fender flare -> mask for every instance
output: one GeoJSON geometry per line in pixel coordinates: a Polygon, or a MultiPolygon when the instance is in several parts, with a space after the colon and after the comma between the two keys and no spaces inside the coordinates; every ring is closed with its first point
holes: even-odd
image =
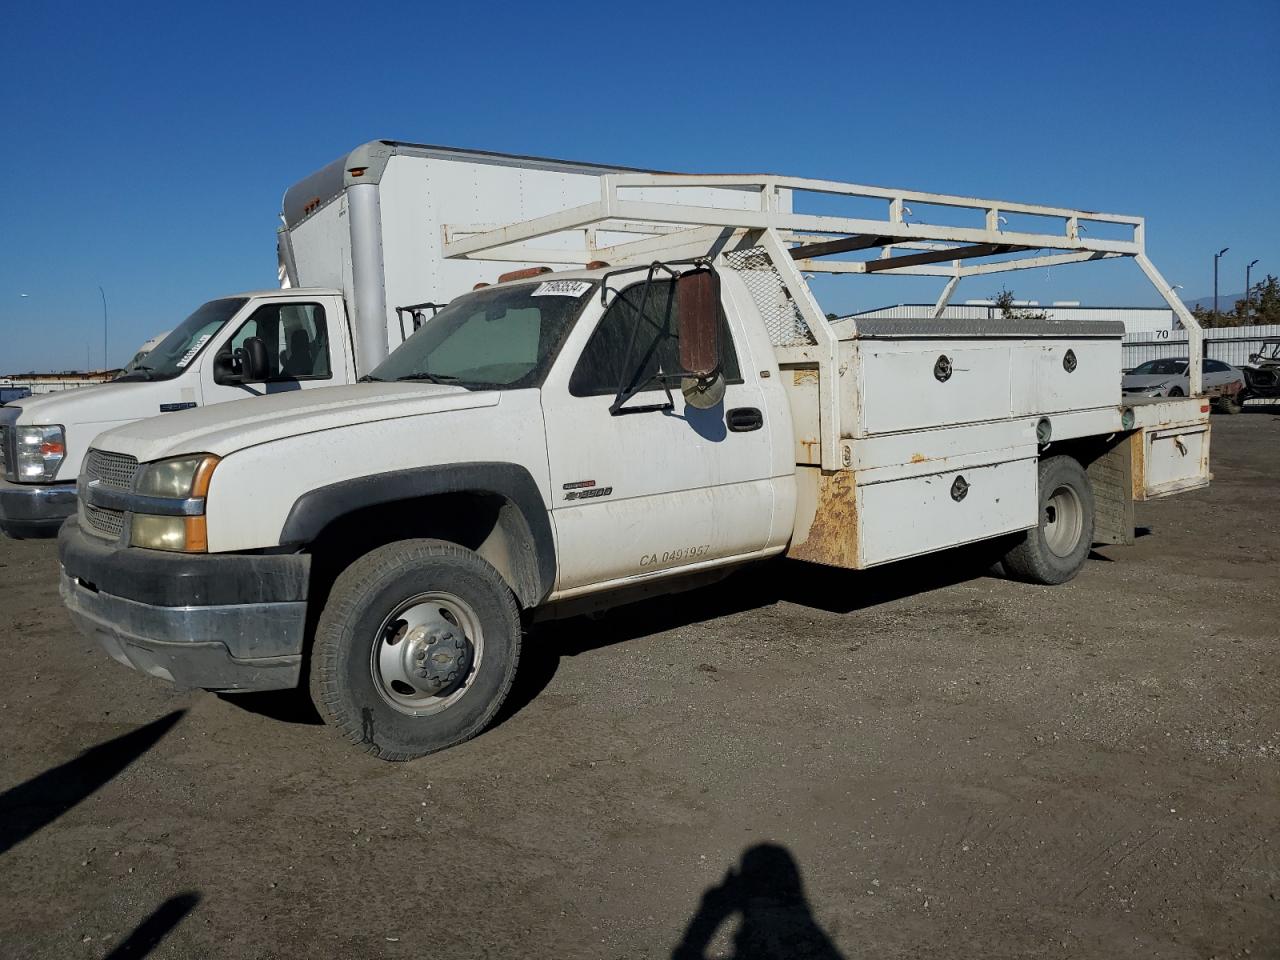
{"type": "Polygon", "coordinates": [[[503,462],[465,462],[392,471],[342,481],[308,491],[296,500],[284,522],[279,539],[280,545],[305,545],[313,542],[330,523],[359,509],[392,502],[452,493],[492,494],[503,498],[513,509],[503,508],[498,522],[525,534],[533,552],[531,581],[512,584],[523,605],[532,606],[547,596],[554,586],[556,571],[555,543],[548,511],[535,480],[524,466],[503,462]]]}

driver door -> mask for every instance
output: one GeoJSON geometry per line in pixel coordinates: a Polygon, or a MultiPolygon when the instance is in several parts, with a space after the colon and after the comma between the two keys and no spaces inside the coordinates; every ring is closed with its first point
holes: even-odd
{"type": "Polygon", "coordinates": [[[334,359],[330,345],[328,312],[325,304],[317,300],[273,300],[261,305],[247,317],[217,352],[239,350],[250,336],[263,340],[268,360],[268,375],[263,381],[240,384],[219,384],[214,379],[214,351],[205,351],[201,386],[206,404],[265,394],[271,394],[332,385],[334,381],[334,359]]]}
{"type": "Polygon", "coordinates": [[[772,429],[754,360],[736,317],[721,312],[721,359],[727,383],[723,400],[708,410],[688,406],[676,385],[667,410],[667,393],[659,383],[648,384],[616,413],[609,412],[621,385],[635,375],[637,362],[654,372],[676,369],[678,319],[671,314],[672,281],[656,280],[641,318],[638,283],[614,295],[594,323],[584,314],[542,389],[551,482],[552,514],[558,546],[557,596],[585,593],[604,585],[661,576],[685,568],[758,553],[769,544],[774,504],[772,429]]]}

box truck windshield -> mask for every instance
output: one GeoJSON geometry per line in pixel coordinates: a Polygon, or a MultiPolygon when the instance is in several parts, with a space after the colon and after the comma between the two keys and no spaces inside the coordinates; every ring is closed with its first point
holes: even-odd
{"type": "Polygon", "coordinates": [[[117,380],[167,380],[179,376],[196,358],[205,346],[219,331],[247,302],[246,298],[233,297],[214,300],[204,304],[189,316],[167,336],[136,366],[117,380]]]}
{"type": "Polygon", "coordinates": [[[592,280],[556,280],[479,291],[457,298],[410,337],[365,379],[384,381],[419,380],[457,384],[463,387],[513,389],[538,386],[565,337],[596,285],[592,280]]]}

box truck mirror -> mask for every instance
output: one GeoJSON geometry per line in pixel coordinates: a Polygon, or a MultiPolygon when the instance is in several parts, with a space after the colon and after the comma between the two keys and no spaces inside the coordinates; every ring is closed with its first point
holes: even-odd
{"type": "Polygon", "coordinates": [[[267,351],[264,341],[259,337],[248,337],[243,343],[242,347],[236,351],[236,358],[239,362],[239,371],[243,382],[260,382],[268,379],[269,369],[267,351]]]}

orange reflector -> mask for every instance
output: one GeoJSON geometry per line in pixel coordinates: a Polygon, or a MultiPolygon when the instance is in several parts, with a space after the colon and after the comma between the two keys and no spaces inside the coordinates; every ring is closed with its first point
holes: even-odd
{"type": "Polygon", "coordinates": [[[607,268],[610,264],[601,260],[594,260],[586,264],[586,269],[591,270],[607,268]]]}
{"type": "Polygon", "coordinates": [[[1202,413],[1206,413],[1210,411],[1210,406],[1207,402],[1201,405],[1200,410],[1202,413]]]}
{"type": "Polygon", "coordinates": [[[197,552],[204,553],[208,551],[206,516],[192,516],[185,518],[185,551],[190,552],[197,552]]]}
{"type": "Polygon", "coordinates": [[[540,266],[507,272],[499,275],[498,282],[503,283],[510,281],[535,277],[543,274],[552,272],[551,268],[546,266],[540,266]]]}
{"type": "Polygon", "coordinates": [[[45,442],[40,445],[39,452],[42,457],[59,456],[65,455],[65,447],[63,443],[54,441],[56,442],[45,442]]]}
{"type": "Polygon", "coordinates": [[[208,490],[213,473],[219,461],[218,457],[210,456],[202,460],[195,473],[193,478],[190,496],[194,498],[202,498],[207,496],[208,490]]]}
{"type": "Polygon", "coordinates": [[[473,291],[482,289],[491,285],[486,282],[478,282],[472,287],[473,291]]]}
{"type": "Polygon", "coordinates": [[[357,178],[363,176],[367,169],[366,167],[360,167],[356,168],[350,168],[347,172],[353,177],[357,178]]]}

